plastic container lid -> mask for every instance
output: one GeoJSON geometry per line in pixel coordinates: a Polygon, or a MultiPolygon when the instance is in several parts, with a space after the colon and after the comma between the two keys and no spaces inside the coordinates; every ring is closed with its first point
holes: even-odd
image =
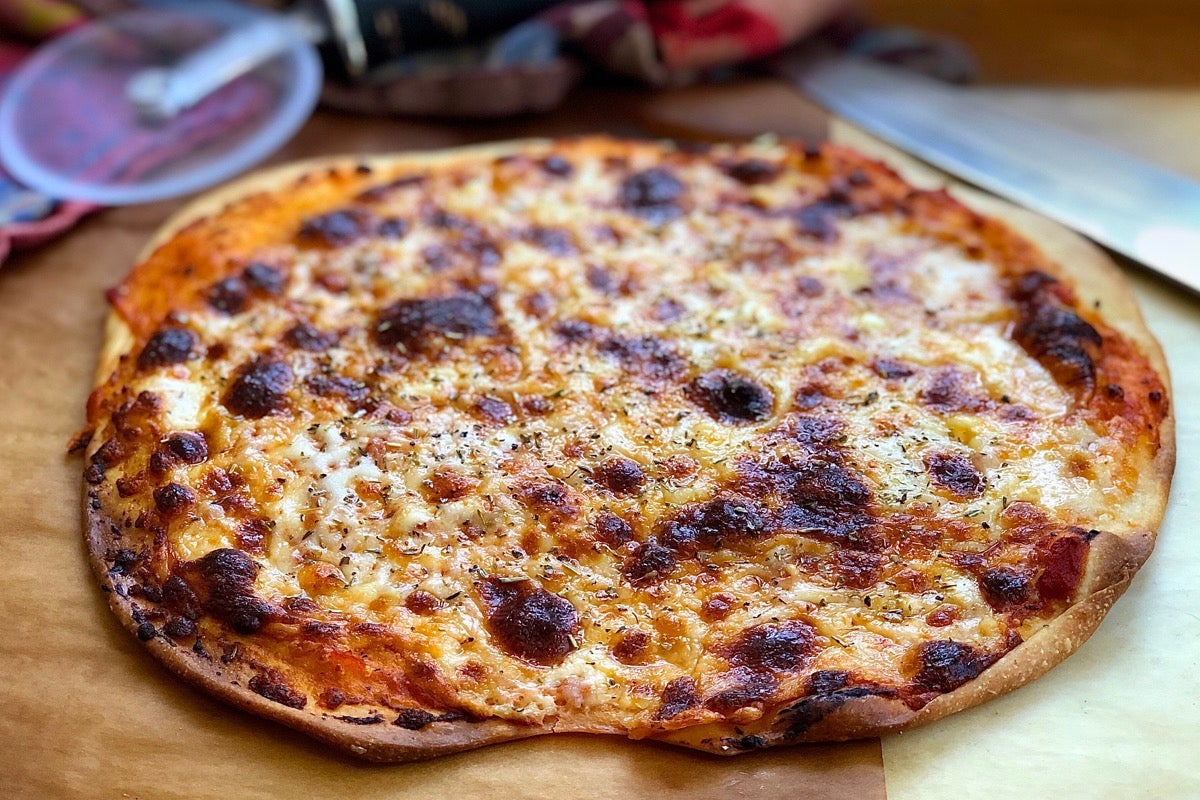
{"type": "Polygon", "coordinates": [[[296,31],[289,34],[296,41],[273,58],[165,122],[143,120],[125,93],[130,78],[145,67],[168,67],[238,25],[272,16],[224,3],[197,3],[127,12],[103,18],[68,33],[36,51],[9,81],[0,104],[0,159],[16,179],[52,197],[114,205],[141,203],[187,194],[225,180],[260,162],[283,144],[309,118],[320,91],[321,65],[314,48],[296,31]]]}

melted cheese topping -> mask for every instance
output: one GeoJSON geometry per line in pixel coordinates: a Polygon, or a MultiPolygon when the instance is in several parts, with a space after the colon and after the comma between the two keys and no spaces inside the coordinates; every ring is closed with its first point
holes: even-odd
{"type": "MultiPolygon", "coordinates": [[[[329,710],[328,688],[362,707],[422,707],[538,723],[586,719],[593,729],[638,732],[727,719],[742,724],[813,690],[815,673],[904,696],[914,707],[955,686],[921,658],[921,644],[950,641],[970,646],[972,675],[1062,611],[1071,597],[1049,595],[1045,546],[1076,528],[1127,531],[1134,488],[1127,450],[1013,334],[1019,315],[1008,268],[959,239],[931,233],[903,209],[908,190],[890,172],[837,155],[816,158],[773,143],[718,148],[702,157],[648,146],[556,145],[561,165],[533,153],[504,159],[476,158],[419,173],[342,175],[337,193],[289,221],[290,232],[224,256],[235,285],[205,284],[165,322],[195,333],[188,357],[117,374],[110,408],[145,391],[161,399],[151,415],[158,437],[105,475],[109,513],[120,521],[157,513],[167,537],[167,571],[223,548],[241,548],[259,566],[252,592],[283,612],[249,641],[266,664],[276,657],[291,686],[329,710]],[[379,625],[324,645],[357,663],[358,673],[303,666],[286,621],[307,617],[340,626],[379,625]],[[204,461],[149,469],[151,450],[180,430],[201,432],[209,451],[204,461]],[[251,364],[285,364],[291,379],[278,391],[239,384],[251,364]],[[490,596],[530,598],[535,589],[566,601],[524,619],[490,596]],[[194,499],[181,514],[156,505],[154,488],[170,482],[189,488],[194,499]],[[412,686],[412,664],[427,656],[435,666],[437,693],[412,686]],[[747,522],[697,522],[697,514],[722,499],[747,522]],[[650,541],[669,550],[670,565],[648,570],[650,541]],[[282,286],[259,286],[246,266],[266,265],[282,286]],[[297,347],[296,325],[325,340],[297,347]],[[700,545],[675,542],[689,523],[700,545]],[[667,713],[670,685],[684,697],[667,713]]],[[[204,635],[239,639],[226,628],[209,627],[204,635]]]]}

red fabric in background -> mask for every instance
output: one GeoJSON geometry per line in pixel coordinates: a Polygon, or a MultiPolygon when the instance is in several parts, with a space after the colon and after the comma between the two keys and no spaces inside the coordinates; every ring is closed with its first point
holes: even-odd
{"type": "Polygon", "coordinates": [[[785,45],[775,21],[739,2],[699,3],[684,0],[650,3],[647,8],[649,19],[667,67],[698,66],[689,62],[697,51],[711,51],[713,43],[724,41],[730,55],[752,59],[773,53],[785,45]],[[716,8],[696,8],[700,5],[716,8]]]}
{"type": "MultiPolygon", "coordinates": [[[[0,265],[12,250],[30,248],[56,237],[73,227],[83,216],[97,208],[94,204],[77,201],[65,201],[55,204],[51,213],[39,219],[0,225],[0,265]]],[[[6,78],[31,51],[28,47],[0,41],[0,92],[3,87],[6,78]]],[[[9,181],[7,174],[0,166],[0,181],[9,181]]]]}

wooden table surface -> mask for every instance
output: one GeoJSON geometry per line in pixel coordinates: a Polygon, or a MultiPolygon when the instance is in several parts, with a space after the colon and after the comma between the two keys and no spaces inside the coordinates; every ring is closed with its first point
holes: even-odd
{"type": "Polygon", "coordinates": [[[980,60],[982,80],[989,83],[1053,85],[1200,87],[1200,1],[1184,0],[865,0],[865,5],[875,19],[890,24],[902,24],[955,36],[970,46],[980,60]]]}

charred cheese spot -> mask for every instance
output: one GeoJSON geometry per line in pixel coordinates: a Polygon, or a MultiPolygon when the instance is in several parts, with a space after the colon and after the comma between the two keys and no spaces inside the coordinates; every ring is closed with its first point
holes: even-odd
{"type": "Polygon", "coordinates": [[[858,474],[828,456],[797,462],[786,460],[742,464],[740,484],[744,491],[756,497],[777,498],[779,504],[772,516],[772,527],[835,542],[854,549],[867,550],[877,546],[876,519],[869,507],[872,497],[870,490],[858,474]]]}
{"type": "Polygon", "coordinates": [[[1062,303],[1053,292],[1059,282],[1044,273],[1034,271],[1023,275],[1017,283],[1014,293],[1019,308],[1019,321],[1013,333],[1014,339],[1045,366],[1058,381],[1069,386],[1081,386],[1089,390],[1095,387],[1096,369],[1093,354],[1102,344],[1103,340],[1096,328],[1084,320],[1073,310],[1062,303]]]}
{"type": "Polygon", "coordinates": [[[238,524],[235,530],[235,537],[240,549],[260,555],[265,552],[264,543],[269,537],[272,525],[269,520],[259,518],[244,521],[238,524]]]}
{"type": "Polygon", "coordinates": [[[115,484],[120,497],[125,498],[133,496],[144,490],[145,482],[140,476],[124,476],[118,478],[115,484]]]}
{"type": "Polygon", "coordinates": [[[497,581],[483,581],[478,588],[487,616],[489,628],[503,649],[523,659],[540,664],[551,664],[559,661],[577,647],[576,637],[579,631],[579,617],[573,605],[566,599],[543,589],[522,583],[505,583],[497,581]]]}
{"type": "Polygon", "coordinates": [[[243,279],[250,290],[264,293],[270,295],[280,295],[285,289],[286,277],[283,271],[277,267],[261,262],[256,262],[248,265],[243,273],[243,279]]]}
{"type": "Polygon", "coordinates": [[[734,641],[724,646],[720,652],[730,664],[755,670],[769,670],[775,672],[793,671],[803,666],[811,656],[817,642],[812,626],[802,621],[793,620],[782,623],[769,623],[756,626],[745,631],[734,641]]]}
{"type": "Polygon", "coordinates": [[[915,372],[914,367],[902,361],[892,358],[879,358],[874,361],[872,366],[875,372],[881,377],[889,380],[906,378],[912,376],[915,372]]]}
{"type": "Polygon", "coordinates": [[[175,618],[168,621],[163,627],[163,633],[175,639],[187,638],[195,635],[197,630],[196,625],[194,621],[186,618],[175,618]]]}
{"type": "Polygon", "coordinates": [[[669,682],[663,689],[659,707],[654,714],[655,719],[662,720],[674,718],[685,711],[698,705],[699,699],[698,689],[695,680],[689,676],[682,676],[669,682]]]}
{"type": "Polygon", "coordinates": [[[409,229],[409,224],[404,219],[398,218],[388,218],[379,221],[375,229],[375,233],[383,238],[392,239],[399,239],[406,235],[409,229]]]}
{"type": "Polygon", "coordinates": [[[516,495],[521,502],[534,511],[543,513],[556,520],[570,520],[579,515],[579,499],[572,489],[560,481],[545,479],[531,479],[520,482],[516,489],[516,495]]]}
{"type": "Polygon", "coordinates": [[[525,238],[539,247],[556,256],[571,256],[577,251],[570,232],[564,229],[535,226],[528,231],[525,238]]]}
{"type": "Polygon", "coordinates": [[[568,319],[555,323],[553,327],[554,332],[565,341],[569,343],[577,343],[587,341],[593,338],[596,332],[593,326],[585,321],[574,319],[568,319]]]}
{"type": "Polygon", "coordinates": [[[290,346],[303,350],[313,352],[321,352],[335,345],[338,339],[336,333],[321,331],[311,324],[300,322],[288,329],[283,336],[283,341],[290,346]]]}
{"type": "Polygon", "coordinates": [[[984,479],[969,458],[961,454],[937,452],[926,455],[925,465],[933,482],[957,498],[964,499],[976,497],[983,493],[986,485],[984,479]]]}
{"type": "Polygon", "coordinates": [[[382,310],[374,327],[375,338],[381,345],[395,347],[404,352],[420,353],[430,351],[439,344],[476,337],[495,336],[499,331],[499,321],[495,309],[489,300],[476,293],[460,293],[441,297],[405,299],[396,302],[382,310]]]}
{"type": "Polygon", "coordinates": [[[445,606],[445,602],[431,593],[426,591],[417,589],[409,593],[405,600],[404,604],[406,608],[416,614],[423,615],[427,615],[431,614],[445,606]]]}
{"type": "Polygon", "coordinates": [[[739,182],[748,185],[753,185],[773,182],[782,173],[782,165],[757,158],[751,158],[745,160],[732,163],[725,167],[725,171],[733,178],[739,182]]]}
{"type": "Polygon", "coordinates": [[[801,276],[796,283],[796,289],[803,297],[810,298],[814,298],[821,297],[825,292],[825,288],[824,284],[820,279],[810,276],[801,276]]]}
{"type": "Polygon", "coordinates": [[[335,687],[328,687],[321,692],[318,698],[318,704],[321,708],[329,710],[336,710],[346,702],[345,693],[335,687]]]}
{"type": "Polygon", "coordinates": [[[1032,588],[1030,578],[1019,570],[1006,567],[998,567],[984,571],[980,578],[980,584],[985,596],[990,604],[997,608],[1004,608],[1021,604],[1028,600],[1032,588]]]}
{"type": "Polygon", "coordinates": [[[598,344],[599,353],[614,359],[628,372],[652,382],[663,382],[672,381],[682,377],[687,368],[687,362],[674,351],[670,344],[658,337],[649,335],[636,338],[630,338],[617,335],[609,335],[598,344]]]}
{"type": "Polygon", "coordinates": [[[249,292],[249,288],[241,277],[235,276],[218,282],[209,289],[207,296],[207,300],[210,306],[223,314],[232,315],[240,313],[245,309],[249,292]]]}
{"type": "Polygon", "coordinates": [[[139,354],[137,364],[142,371],[185,362],[192,357],[199,343],[197,335],[190,329],[172,326],[160,329],[151,336],[139,354]]]}
{"type": "Polygon", "coordinates": [[[642,661],[648,650],[653,637],[644,630],[633,628],[625,631],[613,649],[613,657],[626,664],[634,664],[642,661]]]}
{"type": "Polygon", "coordinates": [[[621,495],[636,495],[645,484],[645,475],[640,465],[628,458],[622,457],[615,457],[604,462],[595,473],[594,477],[597,483],[613,493],[621,495]]]}
{"type": "Polygon", "coordinates": [[[802,236],[824,242],[830,242],[836,239],[838,232],[837,220],[854,215],[856,208],[840,196],[831,196],[816,201],[800,208],[795,212],[794,219],[797,232],[802,236]]]}
{"type": "Polygon", "coordinates": [[[716,621],[726,618],[732,611],[737,601],[736,595],[724,592],[719,592],[705,599],[701,607],[701,616],[708,621],[716,621]]]}
{"type": "Polygon", "coordinates": [[[597,291],[606,294],[613,294],[618,292],[619,286],[619,282],[612,272],[594,264],[587,266],[585,273],[587,284],[597,291]]]}
{"type": "Polygon", "coordinates": [[[656,321],[664,323],[670,323],[678,321],[684,316],[686,309],[680,302],[671,298],[661,298],[655,302],[652,312],[652,318],[656,321]]]}
{"type": "Polygon", "coordinates": [[[941,693],[950,692],[977,677],[998,659],[998,655],[985,653],[967,644],[949,640],[937,640],[920,644],[913,650],[912,661],[915,671],[913,680],[917,687],[923,690],[941,693]]]}
{"type": "Polygon", "coordinates": [[[84,473],[85,481],[91,485],[102,483],[108,469],[121,461],[125,454],[125,449],[119,439],[115,437],[106,440],[90,457],[84,473]]]}
{"type": "Polygon", "coordinates": [[[344,247],[372,234],[377,223],[377,217],[369,209],[358,207],[348,207],[312,217],[304,221],[300,228],[298,236],[305,243],[322,245],[326,247],[344,247]]]}
{"type": "Polygon", "coordinates": [[[774,406],[774,398],[771,392],[761,385],[743,376],[728,370],[715,370],[700,375],[686,385],[685,390],[687,397],[702,408],[715,419],[726,424],[743,424],[763,421],[770,417],[774,406]]]}
{"type": "Polygon", "coordinates": [[[198,598],[189,585],[179,575],[170,575],[164,582],[162,588],[162,603],[165,608],[185,619],[194,620],[200,616],[200,606],[198,598]]]}
{"type": "Polygon", "coordinates": [[[955,368],[941,368],[932,373],[918,396],[921,401],[937,411],[945,413],[961,412],[976,413],[990,407],[990,401],[983,395],[978,376],[955,368]]]}
{"type": "Polygon", "coordinates": [[[829,694],[846,687],[850,681],[850,675],[847,671],[833,670],[821,670],[811,674],[808,679],[806,689],[806,694],[811,696],[829,694]]]}
{"type": "Polygon", "coordinates": [[[625,562],[622,571],[627,580],[634,585],[642,585],[667,576],[674,569],[677,559],[675,550],[660,544],[656,537],[651,536],[637,547],[625,562]]]}
{"type": "Polygon", "coordinates": [[[161,487],[156,488],[153,493],[155,505],[159,512],[167,517],[177,516],[195,503],[195,497],[191,490],[186,487],[176,483],[169,483],[161,487]]]}
{"type": "Polygon", "coordinates": [[[850,588],[859,589],[864,589],[875,585],[880,579],[885,561],[884,557],[878,554],[847,550],[842,550],[835,553],[833,559],[835,572],[842,583],[850,588]]]}
{"type": "Polygon", "coordinates": [[[731,546],[765,536],[770,528],[769,514],[765,508],[755,500],[737,495],[732,495],[689,507],[668,520],[662,528],[663,542],[679,553],[693,553],[700,549],[713,550],[727,545],[731,546]]]}
{"type": "Polygon", "coordinates": [[[273,613],[271,606],[255,593],[254,584],[260,569],[258,564],[240,551],[228,548],[222,548],[211,552],[199,559],[185,565],[186,574],[192,576],[196,593],[207,612],[227,623],[238,633],[252,633],[258,630],[273,613]]]}
{"type": "Polygon", "coordinates": [[[618,203],[622,208],[643,218],[653,224],[659,224],[670,220],[682,214],[679,203],[685,191],[685,186],[672,172],[664,168],[652,168],[627,177],[621,184],[618,193],[618,203]]]}
{"type": "Polygon", "coordinates": [[[279,672],[272,670],[268,670],[251,678],[247,685],[252,691],[269,700],[294,709],[303,709],[307,703],[307,697],[303,694],[294,690],[279,672]]]}
{"type": "Polygon", "coordinates": [[[950,605],[941,605],[928,614],[925,618],[926,623],[933,627],[944,627],[950,625],[958,619],[959,613],[957,607],[950,605]]]}
{"type": "Polygon", "coordinates": [[[362,407],[370,395],[370,388],[363,383],[347,376],[316,374],[306,379],[305,386],[309,391],[320,397],[340,399],[352,407],[362,407]]]}
{"type": "Polygon", "coordinates": [[[503,425],[513,421],[516,417],[514,410],[508,403],[498,398],[490,396],[483,396],[475,400],[473,408],[481,418],[495,425],[503,425]]]}
{"type": "Polygon", "coordinates": [[[550,175],[557,177],[567,177],[573,174],[574,169],[571,163],[563,157],[552,155],[541,159],[537,162],[543,171],[550,175]]]}
{"type": "Polygon", "coordinates": [[[724,715],[728,715],[748,706],[758,704],[770,699],[774,694],[779,684],[779,678],[772,672],[755,670],[751,668],[739,666],[719,675],[715,682],[715,690],[704,701],[705,707],[724,715]]]}
{"type": "Polygon", "coordinates": [[[594,525],[596,540],[614,548],[619,547],[634,538],[634,531],[628,522],[610,511],[604,510],[597,515],[594,525]]]}
{"type": "Polygon", "coordinates": [[[287,395],[294,381],[293,372],[287,363],[267,358],[259,358],[240,367],[221,402],[234,413],[247,418],[254,419],[281,412],[287,406],[287,395]]]}
{"type": "Polygon", "coordinates": [[[177,432],[169,435],[162,443],[163,450],[176,462],[188,465],[195,465],[205,462],[209,456],[209,451],[206,439],[202,433],[196,432],[177,432]]]}

